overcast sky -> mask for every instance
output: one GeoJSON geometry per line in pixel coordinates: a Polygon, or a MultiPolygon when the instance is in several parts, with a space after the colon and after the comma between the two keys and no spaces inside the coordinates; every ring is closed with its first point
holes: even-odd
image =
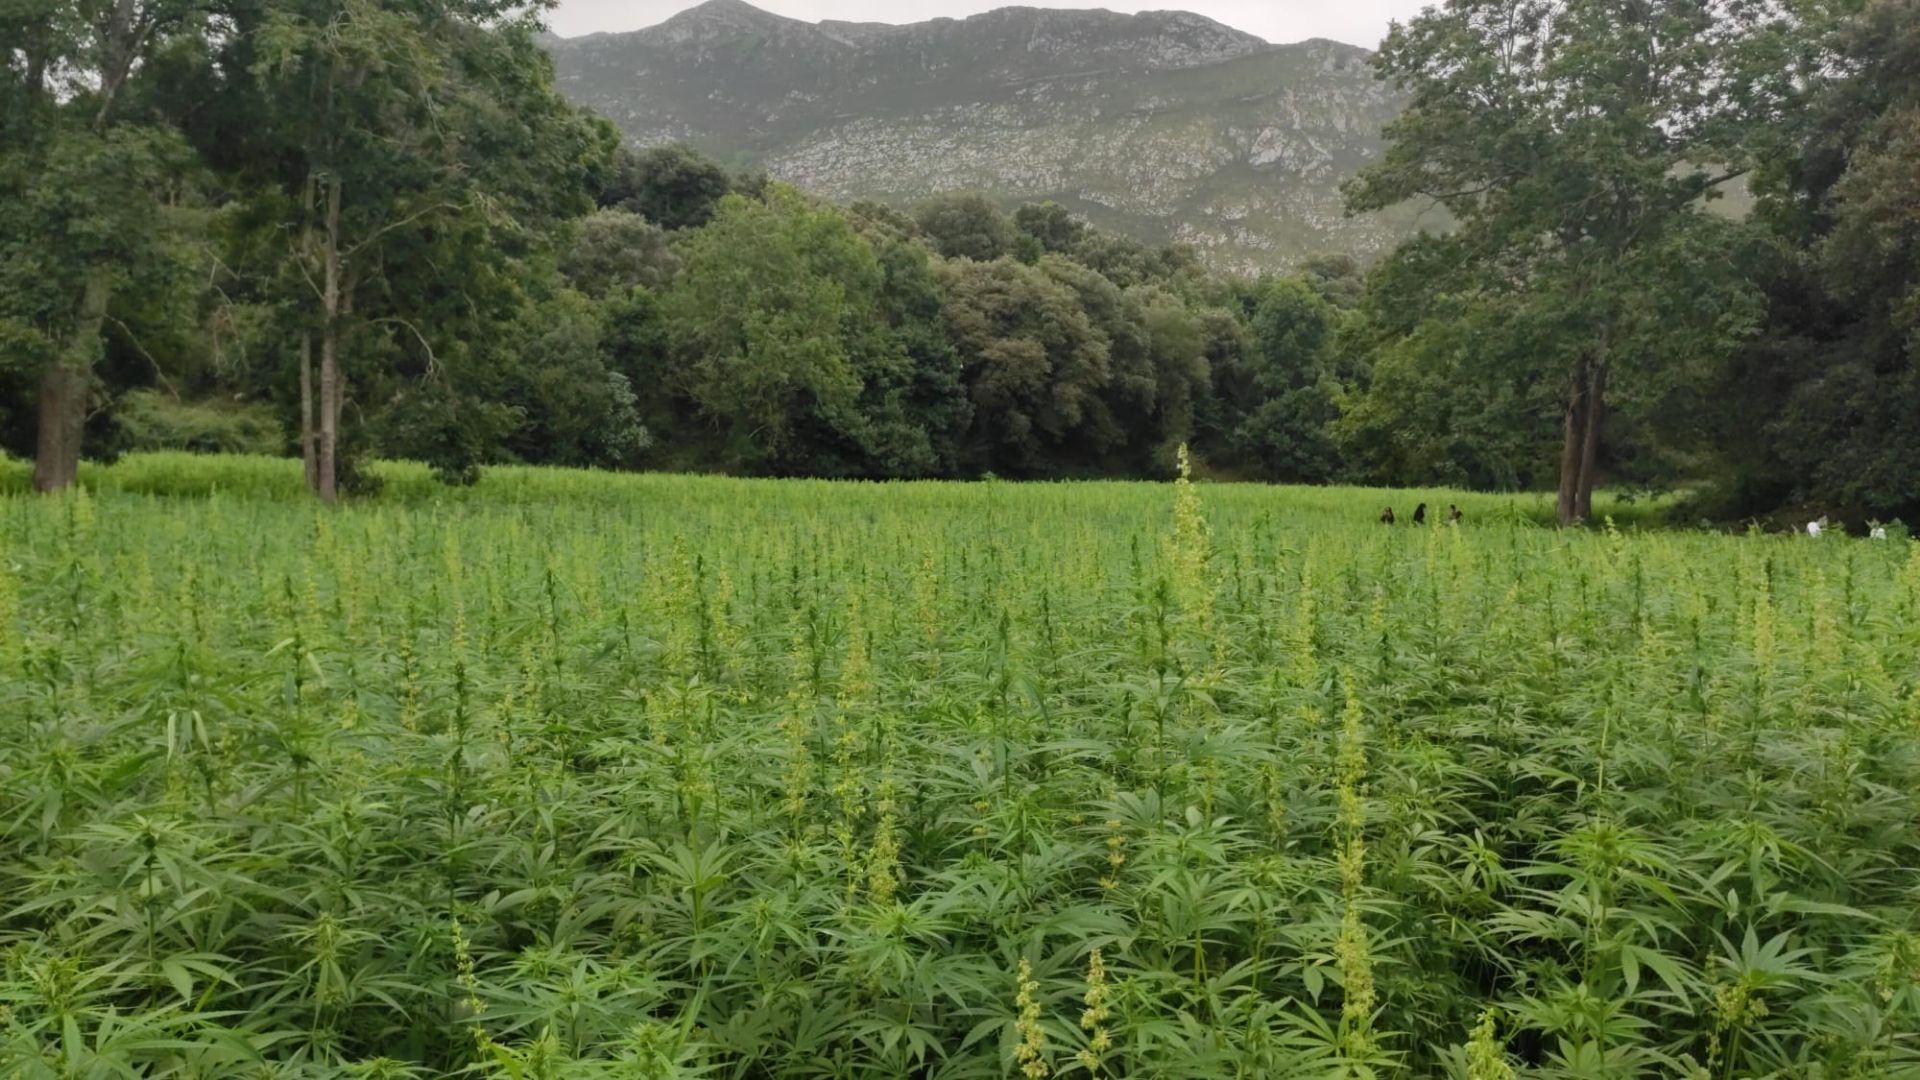
{"type": "MultiPolygon", "coordinates": [[[[1372,48],[1384,34],[1390,20],[1409,18],[1430,0],[1167,0],[1138,4],[1099,0],[1023,0],[1027,6],[1101,8],[1129,12],[1162,9],[1191,10],[1280,44],[1321,36],[1372,48]]],[[[945,16],[960,17],[1010,5],[1015,0],[750,0],[766,10],[809,21],[831,19],[901,23],[945,16]]],[[[595,32],[633,30],[660,22],[698,0],[561,0],[548,19],[553,31],[566,37],[595,32]]]]}

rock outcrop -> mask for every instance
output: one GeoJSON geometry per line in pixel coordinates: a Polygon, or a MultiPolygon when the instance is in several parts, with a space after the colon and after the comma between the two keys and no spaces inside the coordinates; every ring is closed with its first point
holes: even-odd
{"type": "Polygon", "coordinates": [[[1338,184],[1380,150],[1379,129],[1397,111],[1393,93],[1371,75],[1366,50],[1322,39],[1277,46],[1195,14],[1008,8],[969,18],[896,25],[796,21],[732,0],[711,0],[652,28],[550,42],[563,92],[615,121],[637,145],[683,140],[734,166],[751,166],[837,200],[873,198],[904,205],[947,190],[984,190],[1010,205],[1051,199],[1102,227],[1152,243],[1189,242],[1221,270],[1279,269],[1313,253],[1344,252],[1365,257],[1389,248],[1417,223],[1413,208],[1360,217],[1345,216],[1338,184]]]}

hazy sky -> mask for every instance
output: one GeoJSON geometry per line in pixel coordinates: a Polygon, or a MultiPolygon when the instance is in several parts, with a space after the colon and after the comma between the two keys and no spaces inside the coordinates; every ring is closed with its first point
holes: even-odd
{"type": "MultiPolygon", "coordinates": [[[[1098,8],[1129,12],[1162,9],[1191,10],[1280,44],[1320,36],[1371,47],[1383,36],[1390,20],[1409,18],[1430,0],[1162,0],[1141,4],[1096,0],[1019,0],[1028,6],[1098,8]]],[[[960,17],[1010,5],[1016,0],[750,0],[766,10],[809,21],[832,19],[901,23],[946,16],[960,17]]],[[[548,18],[553,31],[567,37],[596,32],[633,30],[662,21],[698,0],[562,0],[548,18]]]]}

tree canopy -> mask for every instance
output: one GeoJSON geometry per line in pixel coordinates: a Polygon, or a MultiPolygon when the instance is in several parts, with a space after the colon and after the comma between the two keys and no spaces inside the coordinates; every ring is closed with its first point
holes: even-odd
{"type": "Polygon", "coordinates": [[[1920,303],[1915,176],[1920,174],[1920,0],[1786,7],[1739,0],[1453,0],[1394,28],[1374,64],[1409,105],[1348,190],[1355,211],[1420,200],[1445,207],[1450,223],[1371,263],[1334,251],[1255,279],[1211,272],[1197,251],[1104,233],[1053,202],[1004,208],[982,193],[950,193],[915,206],[835,205],[676,145],[621,147],[611,126],[563,102],[535,35],[539,4],[468,0],[141,0],[76,8],[31,0],[0,12],[0,411],[8,452],[33,455],[42,488],[72,483],[79,457],[155,445],[299,452],[322,497],[353,489],[369,454],[423,458],[453,482],[502,461],[852,477],[1166,475],[1182,443],[1212,475],[1281,481],[1557,487],[1563,521],[1588,518],[1595,484],[1687,487],[1701,512],[1719,517],[1826,509],[1857,519],[1920,514],[1920,303]]]}
{"type": "Polygon", "coordinates": [[[1380,209],[1412,198],[1444,206],[1459,224],[1446,238],[1421,302],[1447,308],[1462,299],[1500,304],[1502,321],[1533,324],[1530,381],[1562,384],[1563,442],[1558,473],[1561,521],[1587,519],[1601,462],[1605,417],[1623,402],[1656,399],[1686,383],[1689,366],[1722,359],[1755,324],[1750,283],[1732,266],[1737,227],[1708,213],[1707,201],[1752,168],[1757,131],[1778,119],[1793,88],[1781,63],[1792,26],[1775,9],[1741,0],[1645,0],[1624,6],[1605,0],[1457,0],[1395,28],[1380,48],[1377,69],[1412,97],[1408,107],[1387,129],[1387,154],[1349,185],[1356,209],[1380,209]]]}

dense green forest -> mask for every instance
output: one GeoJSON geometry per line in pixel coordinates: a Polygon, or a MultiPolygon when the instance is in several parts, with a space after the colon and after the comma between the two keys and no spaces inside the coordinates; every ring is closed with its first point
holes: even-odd
{"type": "Polygon", "coordinates": [[[1775,6],[1742,2],[1457,0],[1394,29],[1375,65],[1409,101],[1383,159],[1348,184],[1355,212],[1421,199],[1445,206],[1455,224],[1365,268],[1336,252],[1259,281],[1211,274],[1192,250],[1152,248],[1092,230],[1061,209],[956,194],[920,207],[836,206],[671,146],[638,151],[556,94],[534,4],[500,0],[25,0],[0,9],[0,434],[47,490],[72,483],[79,459],[157,447],[301,454],[322,498],[372,483],[371,458],[421,459],[456,484],[502,462],[867,478],[1165,476],[1183,442],[1213,476],[1559,490],[1562,520],[1587,518],[1594,485],[1684,488],[1702,517],[1830,512],[1854,523],[1920,513],[1920,1],[1775,6]],[[1752,193],[1752,211],[1721,212],[1727,189],[1752,193]]]}

